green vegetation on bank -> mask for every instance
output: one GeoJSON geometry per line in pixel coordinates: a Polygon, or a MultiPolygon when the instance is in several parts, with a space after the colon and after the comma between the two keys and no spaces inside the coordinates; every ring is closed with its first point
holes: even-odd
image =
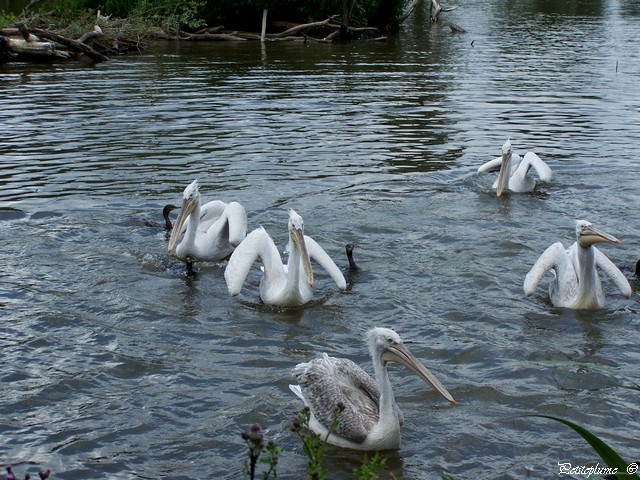
{"type": "MultiPolygon", "coordinates": [[[[205,26],[214,27],[222,24],[228,29],[259,31],[264,8],[268,11],[270,24],[274,21],[297,23],[306,23],[324,20],[330,16],[341,15],[343,10],[343,0],[55,0],[41,0],[33,3],[32,17],[40,17],[46,14],[52,23],[74,23],[86,16],[95,19],[95,13],[99,11],[112,19],[125,19],[132,24],[163,29],[164,31],[187,30],[192,31],[205,26]]],[[[375,26],[384,31],[397,30],[405,0],[359,0],[353,4],[350,24],[355,27],[366,26],[375,26]]],[[[9,26],[16,18],[4,12],[0,12],[0,26],[9,26]]]]}

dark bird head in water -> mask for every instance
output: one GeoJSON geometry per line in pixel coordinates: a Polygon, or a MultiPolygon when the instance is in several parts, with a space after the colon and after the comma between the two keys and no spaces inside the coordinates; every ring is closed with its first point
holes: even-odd
{"type": "Polygon", "coordinates": [[[359,269],[353,257],[354,244],[353,243],[349,243],[345,245],[346,254],[348,259],[349,265],[349,269],[353,271],[355,271],[359,269]]]}
{"type": "Polygon", "coordinates": [[[167,230],[171,230],[173,226],[171,220],[169,216],[171,211],[172,211],[178,208],[177,206],[170,204],[168,204],[164,206],[163,211],[163,215],[165,222],[165,227],[167,230]]]}

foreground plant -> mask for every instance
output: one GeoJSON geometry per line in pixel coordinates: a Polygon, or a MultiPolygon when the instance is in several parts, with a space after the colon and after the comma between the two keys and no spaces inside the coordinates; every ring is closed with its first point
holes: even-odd
{"type": "MultiPolygon", "coordinates": [[[[5,470],[6,468],[6,473],[5,480],[21,480],[15,474],[11,465],[6,465],[5,470]]],[[[50,469],[44,470],[41,469],[38,473],[40,479],[43,480],[47,479],[52,473],[50,469]]],[[[29,473],[25,473],[24,480],[30,480],[31,476],[29,473]]]]}
{"type": "Polygon", "coordinates": [[[256,470],[258,462],[266,464],[267,470],[263,472],[262,479],[267,480],[272,474],[274,480],[278,480],[277,469],[278,459],[281,451],[273,441],[268,441],[265,445],[264,436],[261,427],[255,423],[248,431],[241,432],[241,435],[247,444],[249,450],[248,453],[249,458],[244,464],[244,472],[251,480],[255,480],[256,470]],[[265,456],[260,458],[264,452],[265,456]]]}
{"type": "MultiPolygon", "coordinates": [[[[386,466],[386,459],[380,457],[379,452],[375,452],[375,454],[370,458],[365,455],[361,468],[354,469],[354,473],[359,480],[378,480],[378,472],[382,471],[386,466]]],[[[391,473],[391,478],[396,478],[392,475],[391,473]]]]}
{"type": "Polygon", "coordinates": [[[638,463],[631,463],[627,462],[612,448],[594,434],[583,427],[567,420],[558,417],[547,415],[535,414],[531,416],[549,419],[563,424],[571,428],[583,437],[614,473],[612,478],[640,479],[636,474],[638,467],[638,463]]]}
{"type": "MultiPolygon", "coordinates": [[[[332,422],[324,438],[313,432],[309,426],[311,416],[310,409],[306,407],[297,413],[292,422],[290,429],[301,442],[304,453],[308,460],[308,470],[306,480],[323,480],[329,477],[322,465],[323,456],[329,435],[337,429],[339,424],[339,417],[345,407],[342,403],[338,403],[332,413],[332,422]]],[[[244,473],[249,479],[254,480],[258,474],[257,469],[259,463],[266,463],[267,469],[262,474],[262,478],[266,480],[272,475],[274,480],[278,479],[276,468],[279,457],[282,452],[274,442],[270,441],[265,444],[262,430],[259,425],[254,425],[240,434],[248,446],[248,458],[244,464],[244,473]]],[[[377,452],[370,458],[365,455],[361,467],[353,470],[356,480],[378,480],[378,473],[386,468],[386,460],[377,452]]],[[[395,480],[395,476],[390,472],[389,479],[395,480]]]]}
{"type": "Polygon", "coordinates": [[[291,430],[298,438],[302,444],[304,452],[308,459],[308,479],[313,480],[321,480],[326,478],[326,473],[322,467],[322,460],[324,451],[329,435],[337,429],[339,422],[339,417],[345,407],[340,402],[332,412],[332,422],[324,439],[312,431],[309,426],[310,417],[311,415],[310,410],[307,406],[299,412],[294,419],[291,430]]]}

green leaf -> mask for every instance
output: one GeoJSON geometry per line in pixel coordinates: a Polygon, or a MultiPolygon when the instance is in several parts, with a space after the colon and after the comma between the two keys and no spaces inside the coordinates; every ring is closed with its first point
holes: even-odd
{"type": "Polygon", "coordinates": [[[617,475],[623,475],[627,478],[634,478],[639,479],[638,475],[626,473],[629,464],[622,459],[613,449],[595,435],[579,425],[561,418],[547,415],[533,414],[528,416],[533,416],[550,419],[567,425],[583,437],[608,466],[612,468],[617,468],[620,473],[617,475]]]}

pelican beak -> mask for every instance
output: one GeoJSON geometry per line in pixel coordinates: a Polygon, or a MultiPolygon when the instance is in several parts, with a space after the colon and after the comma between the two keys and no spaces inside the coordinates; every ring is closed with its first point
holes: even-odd
{"type": "Polygon", "coordinates": [[[290,233],[293,241],[298,247],[300,251],[302,264],[304,272],[310,287],[313,288],[314,278],[309,255],[305,243],[303,230],[298,228],[292,228],[290,233]]]}
{"type": "Polygon", "coordinates": [[[496,194],[499,198],[506,187],[508,186],[510,165],[510,154],[503,151],[502,156],[502,161],[497,182],[496,194]]]}
{"type": "Polygon", "coordinates": [[[395,345],[389,346],[382,355],[382,361],[391,361],[399,363],[410,369],[426,382],[430,384],[442,395],[453,404],[457,403],[448,391],[432,373],[419,361],[415,357],[403,344],[396,344],[395,345]]]}
{"type": "Polygon", "coordinates": [[[620,240],[613,236],[595,228],[596,227],[591,226],[587,226],[580,232],[578,238],[578,242],[581,246],[585,248],[597,243],[615,243],[619,244],[620,240]]]}
{"type": "Polygon", "coordinates": [[[193,211],[195,207],[195,203],[193,199],[189,198],[184,198],[181,210],[175,223],[169,239],[168,248],[168,252],[171,253],[174,248],[181,233],[185,222],[189,216],[193,211]]]}

